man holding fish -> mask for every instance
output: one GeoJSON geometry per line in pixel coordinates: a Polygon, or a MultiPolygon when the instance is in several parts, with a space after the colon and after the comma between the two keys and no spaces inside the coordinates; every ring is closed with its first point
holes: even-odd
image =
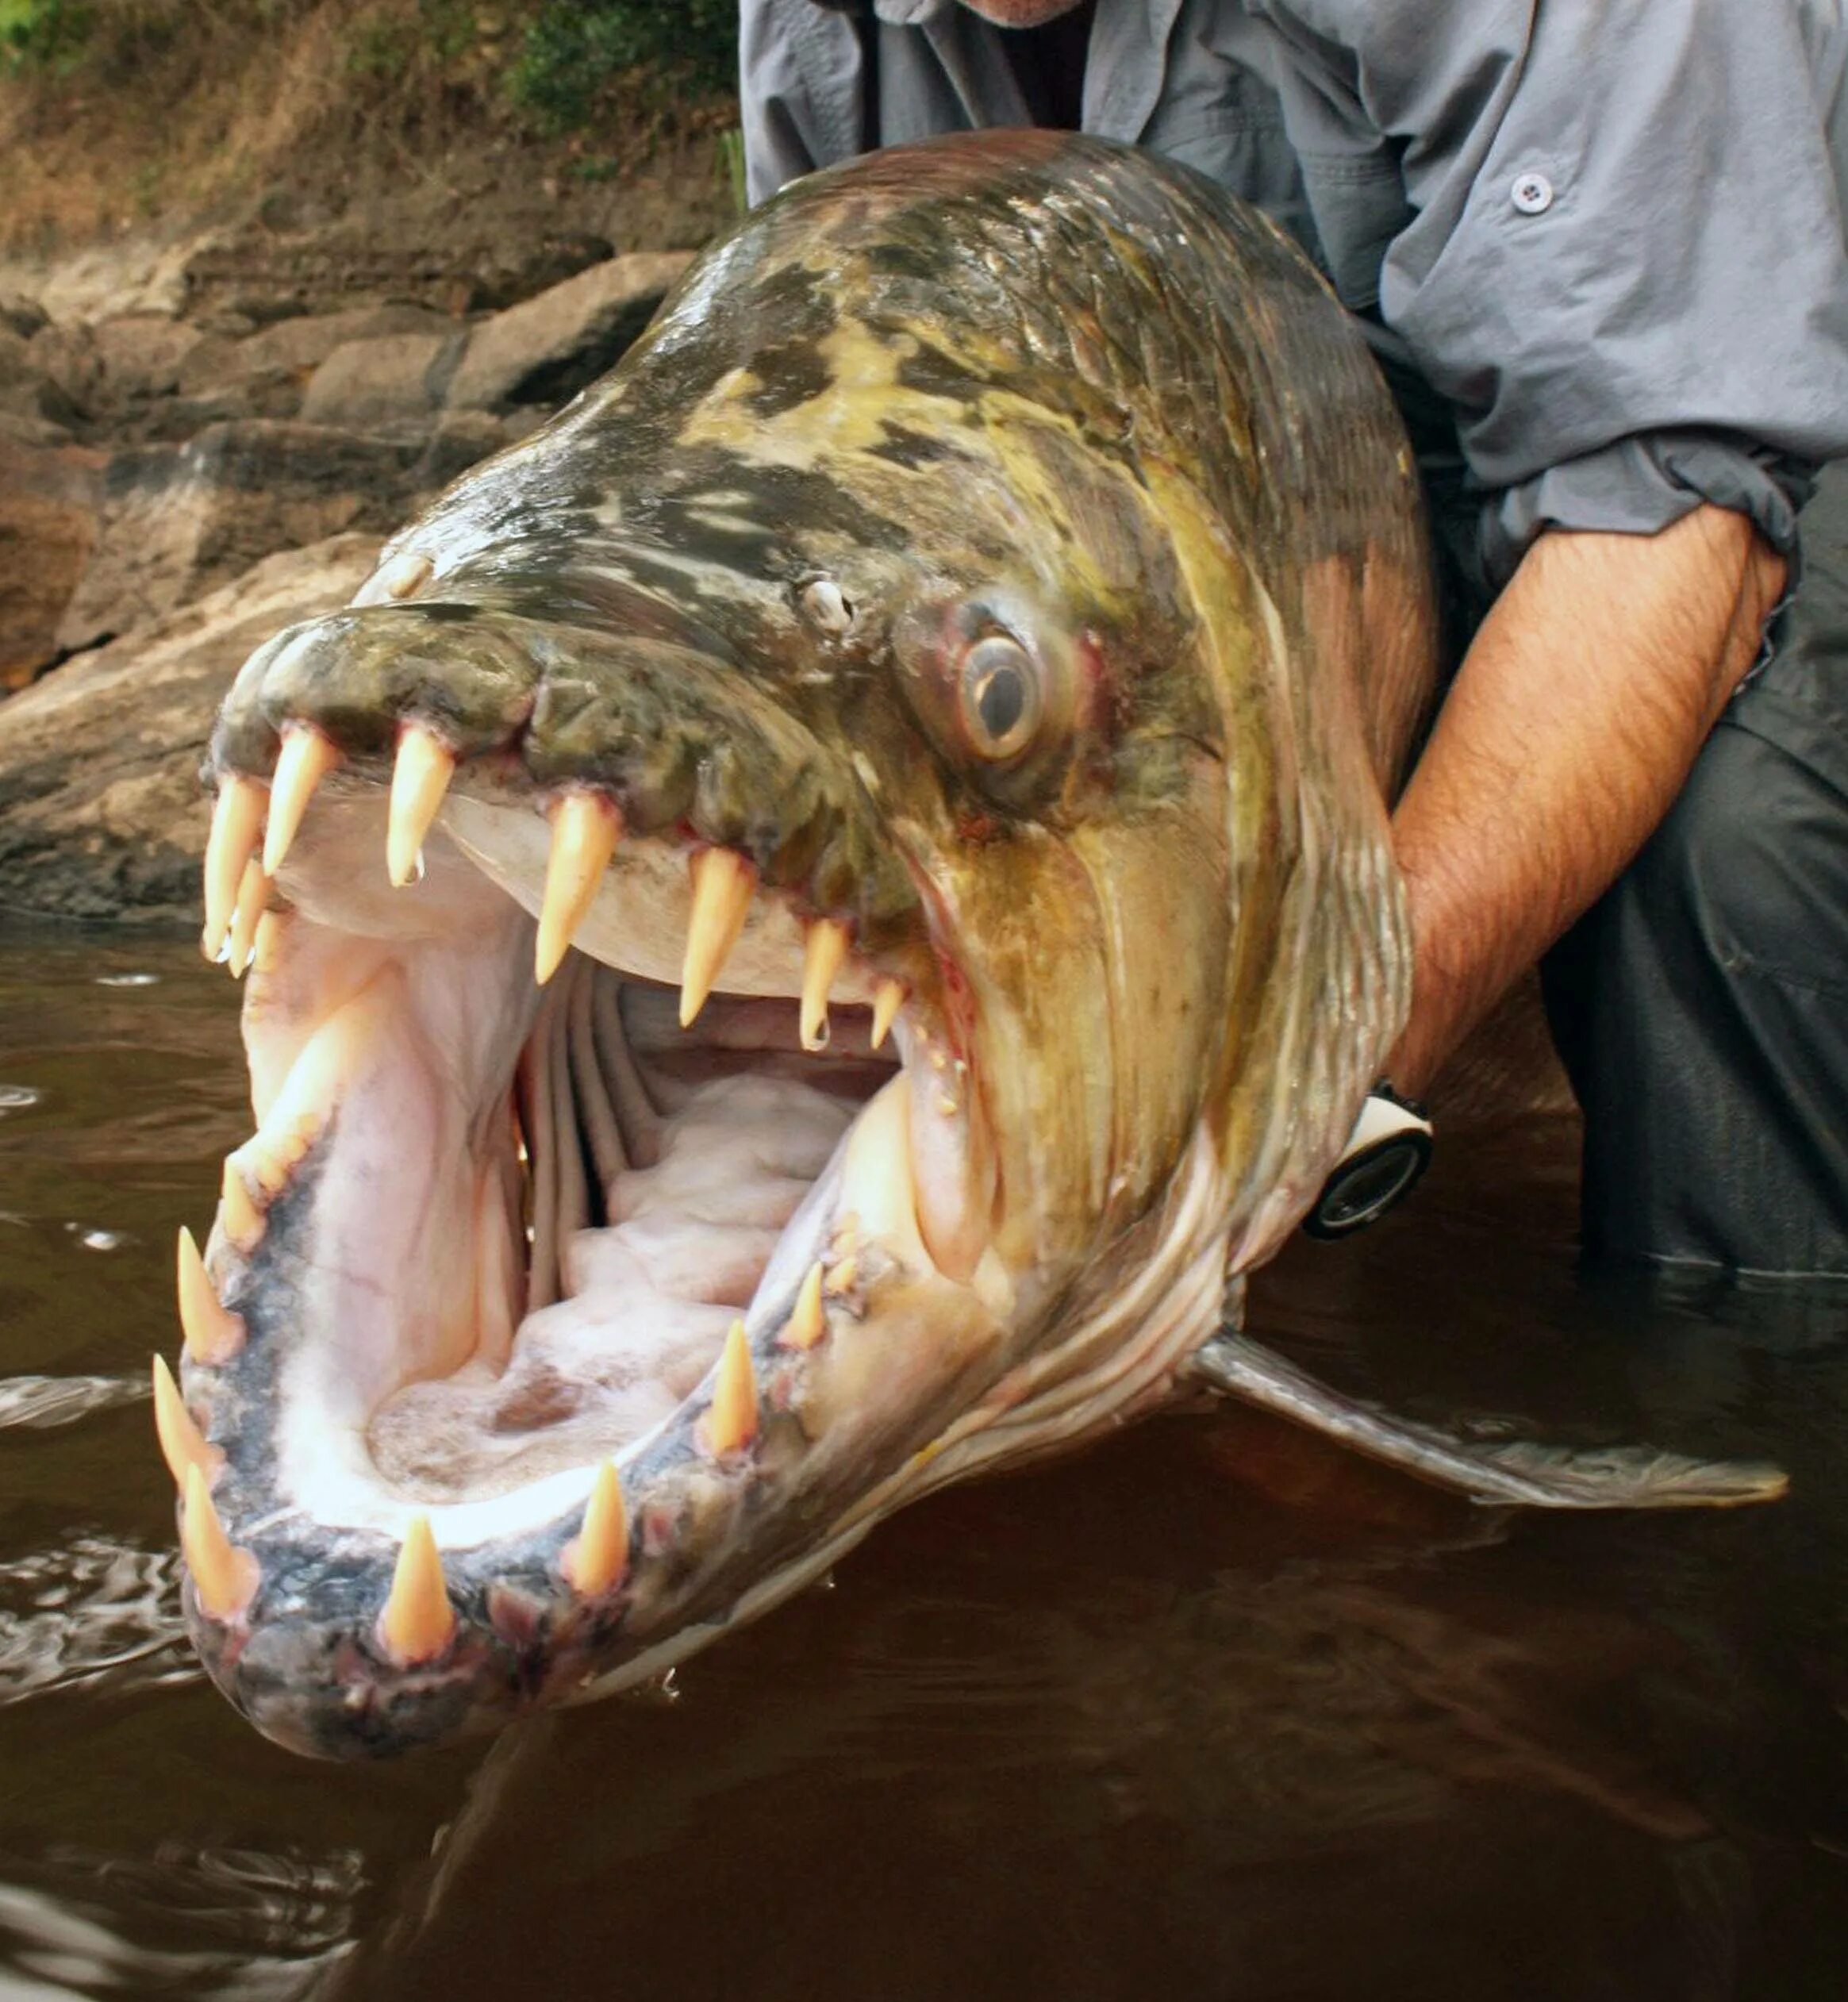
{"type": "Polygon", "coordinates": [[[1585,1112],[1585,1240],[1595,1252],[1783,1274],[1848,1272],[1848,484],[1821,467],[1848,451],[1848,265],[1842,244],[1838,97],[1848,51],[1839,0],[1644,0],[1623,10],[1516,0],[743,0],[743,129],[754,200],[805,172],[868,149],[971,127],[1062,125],[1141,144],[1192,166],[1266,209],[1302,242],[1367,334],[1407,419],[1424,478],[1459,663],[1393,825],[1416,936],[1416,993],[1391,1074],[1416,1092],[1519,974],[1540,959],[1554,1033],[1585,1112]]]}

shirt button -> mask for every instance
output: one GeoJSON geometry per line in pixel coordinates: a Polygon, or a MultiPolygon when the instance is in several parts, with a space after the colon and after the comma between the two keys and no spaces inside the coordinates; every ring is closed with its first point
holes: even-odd
{"type": "Polygon", "coordinates": [[[1546,213],[1554,200],[1554,189],[1547,177],[1538,172],[1528,171],[1519,175],[1512,184],[1511,196],[1515,208],[1523,215],[1535,216],[1546,213]]]}

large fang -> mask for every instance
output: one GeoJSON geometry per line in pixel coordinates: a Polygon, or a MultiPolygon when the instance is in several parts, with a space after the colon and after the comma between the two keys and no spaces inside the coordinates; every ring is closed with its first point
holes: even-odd
{"type": "Polygon", "coordinates": [[[298,725],[286,730],[271,786],[269,814],[263,852],[263,872],[273,878],[279,871],[298,829],[312,794],[326,774],[339,762],[340,753],[328,738],[309,725],[298,725]]]}
{"type": "Polygon", "coordinates": [[[746,920],[756,883],[756,870],[743,857],[728,849],[711,847],[697,853],[691,863],[692,901],[682,975],[679,1020],[682,1028],[690,1026],[703,1006],[746,920]]]}
{"type": "Polygon", "coordinates": [[[255,858],[246,865],[237,893],[237,901],[229,932],[229,970],[234,979],[241,979],[252,960],[256,929],[265,912],[269,893],[269,879],[255,858]]]}
{"type": "Polygon", "coordinates": [[[163,1358],[156,1353],[152,1363],[152,1391],[156,1431],[161,1450],[177,1487],[185,1487],[188,1470],[196,1468],[209,1477],[222,1463],[222,1455],[207,1442],[186,1408],[171,1373],[163,1358]]]}
{"type": "Polygon", "coordinates": [[[901,982],[888,978],[880,982],[875,995],[871,1025],[870,1047],[876,1051],[882,1045],[897,1017],[904,999],[905,990],[901,982]]]}
{"type": "Polygon", "coordinates": [[[179,1228],[178,1243],[178,1305],[186,1354],[196,1363],[219,1367],[229,1362],[242,1347],[247,1333],[242,1317],[225,1309],[219,1301],[190,1231],[182,1225],[179,1228]]]}
{"type": "Polygon", "coordinates": [[[800,1012],[800,1036],[804,1049],[813,1052],[824,1048],[828,1039],[828,1004],[830,989],[847,956],[850,939],[847,927],[836,920],[822,918],[810,924],[807,932],[800,1012]]]}
{"type": "Polygon", "coordinates": [[[421,1514],[413,1518],[398,1555],[390,1593],[378,1622],[378,1637],[383,1650],[397,1666],[405,1669],[434,1658],[446,1649],[456,1627],[455,1616],[448,1599],[441,1562],[427,1516],[421,1514]]]}
{"type": "Polygon", "coordinates": [[[801,1286],[789,1320],[778,1340],[782,1347],[805,1351],[816,1345],[827,1330],[822,1302],[823,1267],[818,1261],[810,1267],[801,1286]]]}
{"type": "Polygon", "coordinates": [[[740,1319],[732,1323],[718,1367],[713,1400],[704,1422],[703,1441],[708,1452],[720,1458],[749,1444],[756,1436],[759,1417],[756,1386],[744,1322],[740,1319]]]}
{"type": "Polygon", "coordinates": [[[382,1034],[391,1011],[401,993],[401,976],[388,965],[353,997],[323,1021],[298,1052],[282,1083],[269,1101],[254,1136],[227,1159],[225,1220],[234,1240],[240,1235],[230,1221],[238,1193],[264,1210],[286,1191],[305,1156],[325,1126],[344,1084],[359,1074],[382,1034]]]}
{"type": "Polygon", "coordinates": [[[205,921],[201,947],[207,959],[216,959],[233,914],[240,882],[262,827],[266,803],[266,792],[255,781],[234,775],[222,782],[217,794],[203,866],[205,921]]]}
{"type": "Polygon", "coordinates": [[[192,1576],[199,1607],[209,1617],[223,1623],[234,1620],[248,1608],[260,1582],[260,1570],[252,1553],[232,1545],[217,1516],[201,1470],[194,1465],[186,1469],[181,1531],[182,1551],[192,1576]]]}
{"type": "Polygon", "coordinates": [[[535,978],[543,986],[556,970],[595,896],[622,831],[620,815],[612,802],[594,792],[580,791],[567,793],[553,809],[551,842],[536,947],[535,978]]]}
{"type": "Polygon", "coordinates": [[[388,877],[394,887],[401,887],[414,878],[422,846],[444,798],[456,764],[454,755],[427,728],[413,721],[406,724],[399,739],[390,789],[387,836],[388,877]]]}
{"type": "MultiPolygon", "coordinates": [[[[932,1260],[940,1271],[961,1285],[969,1283],[989,1243],[997,1184],[996,1164],[980,1098],[966,1072],[958,1089],[945,1090],[946,1073],[939,1071],[936,1082],[926,1079],[921,1089],[913,1090],[909,1107],[909,1154],[918,1229],[932,1260]]],[[[931,1051],[933,1071],[941,1051],[931,1051]]]]}
{"type": "Polygon", "coordinates": [[[613,1462],[605,1461],[601,1466],[587,1504],[580,1535],[565,1546],[559,1562],[563,1575],[580,1597],[593,1599],[605,1596],[620,1583],[628,1570],[629,1532],[620,1480],[613,1462]]]}

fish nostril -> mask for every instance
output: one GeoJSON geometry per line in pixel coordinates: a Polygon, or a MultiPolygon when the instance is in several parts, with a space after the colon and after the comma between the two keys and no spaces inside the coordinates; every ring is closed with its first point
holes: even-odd
{"type": "Polygon", "coordinates": [[[817,578],[805,584],[799,591],[798,601],[802,613],[816,628],[833,636],[848,631],[853,621],[854,609],[832,578],[817,578]]]}

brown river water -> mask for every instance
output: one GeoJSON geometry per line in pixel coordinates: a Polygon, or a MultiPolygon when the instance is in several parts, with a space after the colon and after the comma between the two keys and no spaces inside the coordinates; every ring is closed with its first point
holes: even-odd
{"type": "Polygon", "coordinates": [[[1788,1501],[1730,1515],[1544,1518],[1473,1509],[1237,1412],[1161,1418],[1053,1469],[940,1496],[886,1525],[820,1589],[685,1665],[669,1690],[536,1720],[495,1743],[371,1768],[316,1766],[262,1743],[203,1680],[179,1627],[171,1502],[144,1392],[150,1350],[176,1351],[171,1285],[175,1227],[209,1221],[221,1156],[248,1131],[232,985],[179,941],[0,932],[0,1996],[740,1998],[744,2002],[1028,2002],[1138,1997],[1682,2002],[1848,1994],[1848,1299],[1589,1280],[1573,1264],[1571,1134],[1558,1121],[1447,1150],[1415,1205],[1347,1247],[1295,1247],[1260,1285],[1252,1326],[1334,1381],[1431,1419],[1473,1412],[1583,1440],[1626,1437],[1777,1458],[1793,1476],[1788,1501]]]}

